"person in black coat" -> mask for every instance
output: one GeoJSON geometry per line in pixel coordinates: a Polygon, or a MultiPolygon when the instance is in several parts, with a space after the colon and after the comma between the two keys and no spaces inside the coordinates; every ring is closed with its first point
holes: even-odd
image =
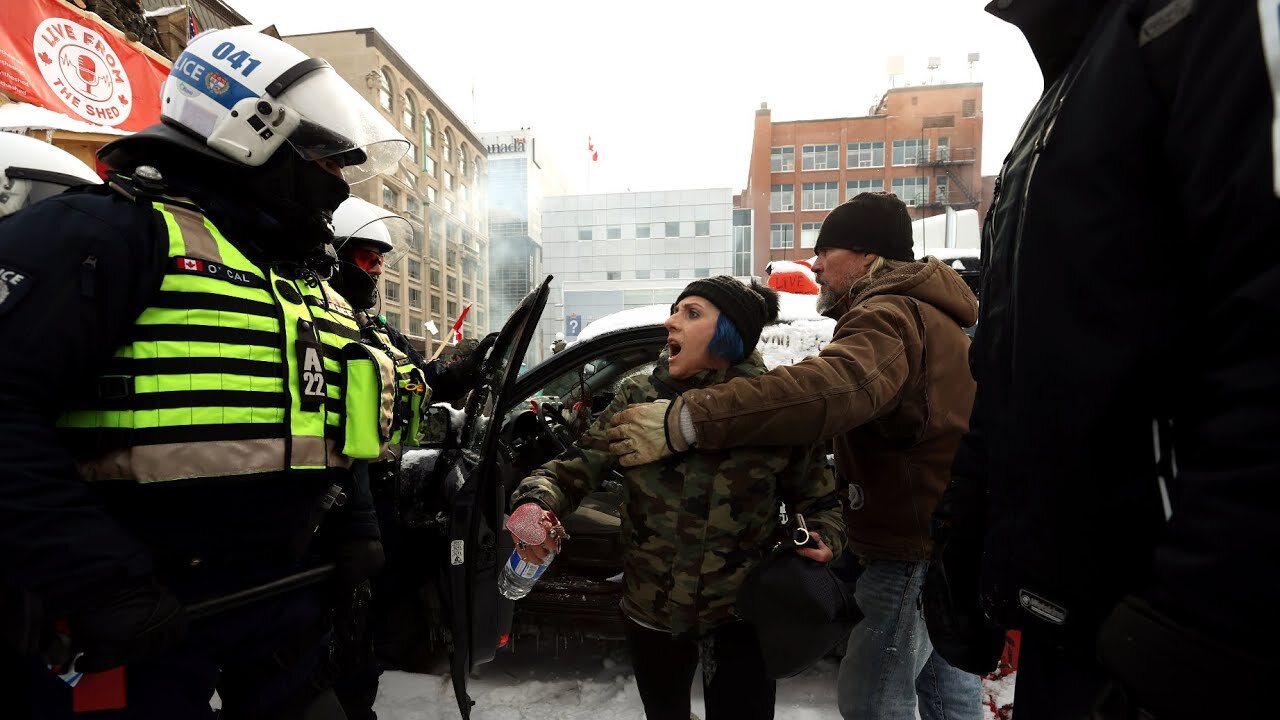
{"type": "Polygon", "coordinates": [[[1015,707],[1020,720],[1088,717],[1260,717],[1268,714],[1264,685],[1274,677],[1280,583],[1272,569],[1279,554],[1280,468],[1280,203],[1280,136],[1274,134],[1280,78],[1280,16],[1275,2],[997,0],[987,10],[1022,29],[1044,73],[1045,88],[1002,167],[983,229],[981,311],[970,359],[978,391],[969,431],[953,465],[953,482],[937,516],[941,564],[926,593],[935,645],[957,665],[971,660],[986,636],[981,621],[1023,630],[1015,707]]]}

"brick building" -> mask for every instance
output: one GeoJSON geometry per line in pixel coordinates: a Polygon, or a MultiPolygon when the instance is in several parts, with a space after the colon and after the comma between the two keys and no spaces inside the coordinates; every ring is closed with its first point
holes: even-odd
{"type": "Polygon", "coordinates": [[[290,36],[282,39],[311,56],[324,58],[412,143],[409,151],[395,168],[378,177],[353,186],[352,193],[406,217],[415,229],[409,253],[393,268],[386,268],[381,283],[382,311],[392,323],[419,345],[425,344],[424,322],[433,321],[443,337],[465,307],[472,305],[463,329],[464,338],[480,338],[491,325],[500,327],[505,317],[490,317],[487,299],[488,275],[487,160],[483,143],[376,30],[370,28],[290,36]]]}
{"type": "Polygon", "coordinates": [[[774,122],[766,104],[757,110],[747,185],[740,198],[740,207],[752,211],[753,274],[762,275],[769,260],[810,258],[820,224],[831,209],[862,191],[893,191],[906,202],[914,219],[940,214],[948,205],[958,210],[980,208],[983,186],[980,169],[982,126],[982,83],[962,83],[889,89],[868,116],[826,119],[774,122]]]}

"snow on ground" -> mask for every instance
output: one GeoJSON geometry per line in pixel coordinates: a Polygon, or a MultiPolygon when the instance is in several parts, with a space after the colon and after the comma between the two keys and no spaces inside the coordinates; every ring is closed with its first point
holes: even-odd
{"type": "MultiPolygon", "coordinates": [[[[594,644],[561,649],[558,656],[545,646],[540,653],[527,644],[512,652],[501,652],[495,661],[478,667],[468,682],[468,692],[476,704],[472,712],[473,720],[644,720],[643,709],[624,648],[615,646],[606,651],[594,644]]],[[[459,716],[449,677],[390,672],[383,675],[376,707],[380,720],[456,720],[459,716]]],[[[837,662],[828,658],[797,677],[779,681],[775,714],[776,720],[840,720],[835,694],[837,662]]],[[[997,682],[988,681],[984,699],[994,693],[1012,703],[1013,676],[997,682]]],[[[693,713],[705,718],[700,678],[697,674],[691,692],[693,713]]],[[[987,708],[983,718],[990,720],[993,714],[987,708]]]]}

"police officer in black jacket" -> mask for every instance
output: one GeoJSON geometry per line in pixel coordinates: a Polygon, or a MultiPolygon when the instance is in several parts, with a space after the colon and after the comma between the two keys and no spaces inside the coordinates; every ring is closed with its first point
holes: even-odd
{"type": "Polygon", "coordinates": [[[364,424],[370,374],[377,358],[360,350],[354,313],[324,279],[332,270],[330,214],[348,195],[349,183],[380,172],[407,150],[407,142],[328,66],[269,36],[240,28],[203,33],[178,58],[162,92],[162,123],[104,147],[100,157],[114,171],[109,184],[48,199],[0,221],[0,337],[0,468],[0,586],[13,609],[0,619],[9,648],[25,656],[25,671],[4,703],[19,702],[17,717],[72,718],[72,688],[45,666],[75,656],[75,671],[94,672],[126,666],[125,705],[94,718],[212,718],[209,701],[216,687],[224,718],[287,718],[324,708],[315,685],[327,651],[327,607],[333,589],[311,585],[189,622],[184,606],[278,580],[312,564],[335,562],[338,588],[354,586],[378,569],[382,551],[361,460],[380,457],[379,427],[364,424]]]}
{"type": "Polygon", "coordinates": [[[393,439],[383,460],[370,465],[371,486],[387,560],[386,569],[369,583],[356,588],[350,601],[335,619],[335,655],[340,670],[333,686],[349,720],[374,720],[376,714],[373,708],[384,660],[378,651],[399,644],[407,629],[396,624],[394,607],[421,605],[418,590],[423,571],[428,565],[408,540],[399,514],[401,487],[400,460],[405,449],[419,445],[414,428],[427,429],[425,416],[412,423],[410,413],[425,413],[427,402],[453,402],[474,388],[478,367],[497,337],[496,332],[483,338],[472,353],[450,363],[424,359],[395,326],[379,313],[380,297],[377,284],[385,266],[396,266],[406,253],[412,228],[406,219],[354,196],[346,200],[333,216],[339,265],[332,282],[356,311],[364,342],[384,349],[395,359],[397,373],[405,390],[398,406],[400,430],[393,439]],[[428,393],[425,399],[414,395],[414,391],[428,393]]]}
{"type": "MultiPolygon", "coordinates": [[[[978,389],[970,430],[953,466],[953,484],[942,506],[977,508],[940,521],[953,544],[940,552],[949,588],[973,588],[956,605],[1022,633],[1015,707],[1019,719],[1112,717],[1274,717],[1265,689],[1275,676],[1280,584],[1274,571],[1280,552],[1280,332],[1280,135],[1275,135],[1280,85],[1280,6],[1275,2],[1156,0],[996,0],[987,10],[1022,29],[1043,71],[1046,86],[1001,170],[984,224],[982,302],[971,358],[978,389]]],[[[942,631],[934,642],[952,660],[975,648],[942,631]]],[[[930,628],[960,628],[935,615],[930,628]]],[[[935,575],[926,594],[937,593],[943,578],[935,575]]]]}

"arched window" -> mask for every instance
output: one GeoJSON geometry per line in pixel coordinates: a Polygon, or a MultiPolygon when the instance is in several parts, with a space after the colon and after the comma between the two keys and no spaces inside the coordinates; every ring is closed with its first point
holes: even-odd
{"type": "Polygon", "coordinates": [[[428,111],[423,114],[423,139],[422,143],[425,148],[430,148],[435,146],[434,133],[434,113],[428,111]]]}
{"type": "Polygon", "coordinates": [[[458,160],[457,168],[459,177],[465,177],[469,169],[468,164],[468,150],[465,143],[461,143],[459,147],[458,160]]]}
{"type": "Polygon", "coordinates": [[[473,178],[480,178],[482,170],[480,157],[477,155],[473,161],[473,178]]]}
{"type": "Polygon", "coordinates": [[[389,72],[384,68],[379,73],[379,103],[384,110],[390,112],[392,108],[392,99],[393,95],[391,81],[389,72]]]}
{"type": "Polygon", "coordinates": [[[414,130],[416,117],[415,104],[412,95],[407,89],[402,96],[402,122],[407,129],[414,130]]]}
{"type": "Polygon", "coordinates": [[[447,127],[444,132],[443,140],[443,144],[441,152],[441,158],[447,167],[452,161],[452,155],[453,139],[451,130],[447,127]]]}

